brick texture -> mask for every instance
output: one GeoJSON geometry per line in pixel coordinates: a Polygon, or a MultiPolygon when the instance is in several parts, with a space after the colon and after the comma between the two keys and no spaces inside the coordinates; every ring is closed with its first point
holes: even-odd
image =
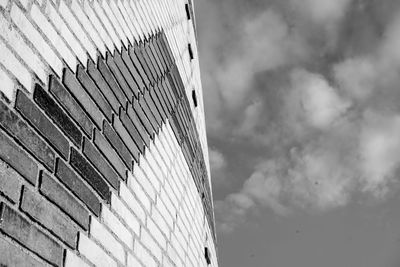
{"type": "Polygon", "coordinates": [[[0,146],[0,265],[13,266],[218,266],[203,106],[192,3],[181,0],[123,1],[33,0],[11,1],[0,0],[0,146]],[[196,94],[195,100],[191,94],[194,89],[196,94]]]}

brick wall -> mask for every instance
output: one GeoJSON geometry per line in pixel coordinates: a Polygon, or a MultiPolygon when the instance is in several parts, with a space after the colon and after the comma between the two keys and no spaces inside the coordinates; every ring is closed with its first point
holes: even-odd
{"type": "Polygon", "coordinates": [[[0,0],[0,266],[218,266],[203,103],[192,2],[185,0],[18,0],[0,0]]]}

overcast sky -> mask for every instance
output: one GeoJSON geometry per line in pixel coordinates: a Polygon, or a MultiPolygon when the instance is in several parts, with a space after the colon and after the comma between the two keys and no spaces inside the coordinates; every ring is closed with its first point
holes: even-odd
{"type": "Polygon", "coordinates": [[[217,226],[220,266],[226,267],[400,267],[400,24],[400,0],[195,0],[202,76],[217,226]]]}

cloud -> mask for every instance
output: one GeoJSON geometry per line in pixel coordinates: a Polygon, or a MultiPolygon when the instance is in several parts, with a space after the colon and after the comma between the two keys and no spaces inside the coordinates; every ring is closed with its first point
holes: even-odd
{"type": "Polygon", "coordinates": [[[211,171],[212,179],[214,186],[220,186],[226,183],[226,167],[227,165],[226,160],[223,154],[219,151],[213,148],[209,148],[209,158],[211,171]]]}

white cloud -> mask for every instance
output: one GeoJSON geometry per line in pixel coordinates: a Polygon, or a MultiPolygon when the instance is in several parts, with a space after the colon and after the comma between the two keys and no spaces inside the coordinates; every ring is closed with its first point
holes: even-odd
{"type": "Polygon", "coordinates": [[[226,164],[227,166],[226,160],[223,154],[219,151],[213,148],[209,148],[209,157],[211,172],[211,178],[214,185],[214,186],[218,186],[222,185],[227,182],[226,179],[226,164]]]}

